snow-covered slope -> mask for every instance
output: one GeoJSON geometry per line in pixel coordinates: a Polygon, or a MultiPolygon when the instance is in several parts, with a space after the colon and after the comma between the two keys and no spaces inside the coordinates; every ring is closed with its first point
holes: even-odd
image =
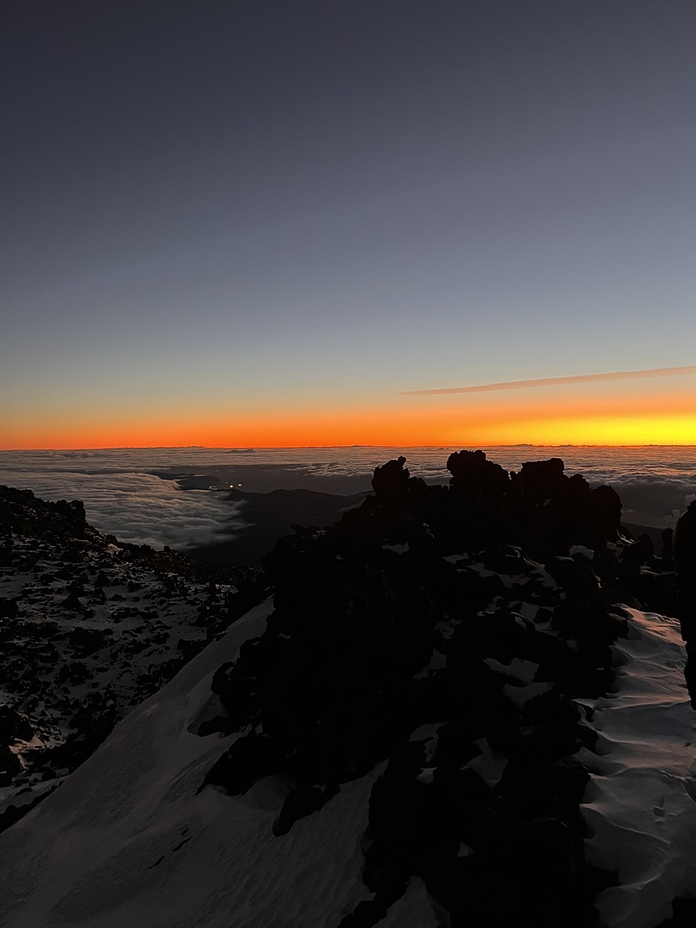
{"type": "Polygon", "coordinates": [[[586,752],[582,759],[598,771],[585,794],[584,813],[594,834],[587,843],[590,860],[601,867],[618,868],[619,885],[601,893],[597,903],[605,924],[615,928],[651,928],[672,914],[672,901],[675,896],[696,897],[696,714],[689,703],[683,676],[684,648],[676,619],[630,609],[630,636],[615,645],[616,661],[619,665],[616,692],[594,702],[595,711],[593,724],[600,734],[596,756],[586,752]]]}
{"type": "MultiPolygon", "coordinates": [[[[199,790],[208,769],[235,736],[199,735],[195,731],[211,709],[210,678],[220,663],[233,659],[242,641],[262,633],[271,604],[263,604],[236,623],[226,636],[193,659],[171,682],[119,724],[107,741],[46,801],[0,837],[0,924],[8,928],[201,928],[335,928],[359,901],[373,897],[361,880],[363,857],[361,843],[367,823],[369,793],[382,767],[347,785],[318,812],[297,822],[289,834],[277,838],[271,830],[286,793],[282,778],[268,777],[239,798],[208,788],[199,790]]],[[[652,928],[670,915],[673,895],[696,893],[693,850],[696,821],[694,766],[694,718],[680,676],[681,651],[673,620],[632,610],[630,636],[616,652],[622,663],[617,693],[593,702],[603,753],[585,758],[596,770],[583,809],[593,831],[587,847],[594,862],[619,870],[621,885],[599,895],[600,924],[618,928],[652,928]]],[[[379,928],[426,928],[447,923],[440,907],[428,895],[421,881],[413,878],[406,895],[391,907],[379,928]]]]}
{"type": "Polygon", "coordinates": [[[228,606],[233,572],[201,568],[176,553],[122,545],[88,526],[80,503],[46,503],[29,492],[0,487],[0,796],[0,829],[23,807],[51,788],[95,748],[117,721],[174,675],[177,669],[229,623],[228,606]]]}
{"type": "Polygon", "coordinates": [[[361,838],[366,826],[367,800],[376,772],[343,788],[323,813],[299,823],[289,835],[277,839],[270,829],[284,798],[283,781],[270,779],[237,800],[210,788],[198,792],[206,772],[228,740],[214,734],[202,738],[193,731],[211,699],[210,679],[220,662],[233,658],[243,639],[260,634],[270,607],[264,604],[239,621],[226,636],[191,661],[176,678],[120,724],[106,742],[55,794],[1,837],[4,866],[0,875],[0,922],[5,928],[91,925],[100,928],[121,928],[125,925],[160,928],[217,928],[294,925],[333,926],[369,891],[361,882],[361,838]]]}

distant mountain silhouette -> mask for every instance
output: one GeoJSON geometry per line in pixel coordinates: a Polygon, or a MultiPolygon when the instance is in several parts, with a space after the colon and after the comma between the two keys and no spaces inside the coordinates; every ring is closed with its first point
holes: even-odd
{"type": "Polygon", "coordinates": [[[338,521],[346,511],[361,504],[368,494],[364,492],[350,496],[343,496],[304,489],[280,489],[265,493],[252,493],[239,490],[230,490],[227,499],[244,504],[240,517],[248,524],[236,538],[187,549],[187,556],[201,563],[260,567],[263,557],[271,551],[278,538],[289,533],[294,525],[305,527],[326,527],[338,521]]]}

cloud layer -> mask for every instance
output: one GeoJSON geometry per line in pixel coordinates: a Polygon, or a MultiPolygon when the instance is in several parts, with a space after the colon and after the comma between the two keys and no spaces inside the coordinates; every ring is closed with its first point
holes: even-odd
{"type": "MultiPolygon", "coordinates": [[[[288,471],[308,488],[337,493],[356,492],[343,486],[347,478],[365,477],[366,489],[374,467],[404,452],[411,472],[428,480],[447,482],[446,460],[452,448],[363,448],[260,450],[252,455],[212,449],[114,449],[105,451],[0,453],[0,483],[33,489],[37,496],[52,500],[78,498],[84,500],[88,519],[96,528],[116,535],[121,541],[179,548],[237,536],[244,528],[243,504],[233,503],[222,493],[180,489],[175,480],[163,480],[148,471],[154,468],[192,474],[208,473],[210,468],[258,465],[277,469],[279,485],[288,471]]],[[[508,470],[518,470],[524,461],[560,456],[566,461],[566,473],[582,473],[592,485],[612,483],[623,501],[623,521],[663,528],[671,525],[696,495],[696,470],[692,448],[634,448],[614,449],[518,446],[487,449],[488,457],[508,470]]]]}
{"type": "Polygon", "coordinates": [[[418,390],[400,391],[398,395],[418,396],[473,393],[531,388],[548,386],[605,381],[613,381],[674,376],[682,374],[696,374],[696,365],[689,366],[662,368],[634,371],[626,371],[579,375],[500,382],[459,387],[418,390]]]}
{"type": "Polygon", "coordinates": [[[2,474],[3,481],[11,485],[29,488],[41,498],[53,501],[60,499],[81,499],[84,503],[88,522],[100,531],[115,535],[119,541],[137,544],[149,544],[157,549],[167,545],[180,551],[189,547],[236,537],[244,525],[240,512],[242,505],[225,499],[225,494],[180,490],[176,483],[143,473],[100,473],[92,474],[39,472],[9,473],[2,474]]]}

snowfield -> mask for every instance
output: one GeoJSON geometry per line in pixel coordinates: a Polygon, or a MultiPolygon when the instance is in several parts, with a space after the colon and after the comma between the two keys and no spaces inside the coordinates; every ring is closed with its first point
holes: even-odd
{"type": "Polygon", "coordinates": [[[630,609],[630,637],[615,644],[617,662],[623,664],[617,675],[618,692],[595,702],[594,726],[600,732],[599,757],[588,752],[578,758],[599,769],[591,782],[584,805],[585,815],[595,834],[587,843],[590,862],[602,867],[618,867],[620,885],[603,891],[597,903],[605,925],[614,928],[651,928],[670,915],[673,896],[696,896],[696,716],[687,698],[683,676],[684,648],[676,619],[630,609]]]}
{"type": "Polygon", "coordinates": [[[221,640],[192,660],[172,682],[123,721],[103,745],[53,796],[2,836],[3,871],[0,877],[0,914],[4,926],[126,926],[225,926],[333,925],[362,898],[371,895],[361,881],[361,836],[366,826],[367,800],[375,775],[345,786],[323,813],[302,821],[285,837],[276,839],[270,829],[284,798],[283,782],[264,782],[238,800],[210,788],[197,792],[208,769],[224,747],[216,734],[201,738],[190,730],[207,711],[212,673],[221,662],[233,658],[244,640],[260,634],[271,608],[269,602],[251,611],[221,640]]]}
{"type": "MultiPolygon", "coordinates": [[[[277,838],[271,831],[287,791],[281,777],[268,777],[237,798],[210,787],[199,789],[209,768],[236,736],[196,735],[200,722],[216,710],[209,683],[219,664],[233,659],[244,641],[260,635],[273,606],[269,601],[253,609],[224,636],[188,663],[171,682],[121,722],[101,747],[52,795],[0,837],[0,923],[6,928],[286,928],[293,926],[333,928],[363,899],[372,898],[361,877],[368,797],[381,765],[363,778],[347,783],[320,811],[296,822],[290,833],[277,838]]],[[[615,647],[619,671],[615,694],[583,705],[595,711],[591,723],[600,734],[600,754],[588,752],[581,759],[594,771],[583,808],[593,833],[586,843],[591,863],[619,870],[620,886],[603,891],[597,900],[602,925],[611,928],[651,928],[670,916],[673,896],[696,894],[696,859],[693,850],[696,827],[696,717],[688,702],[682,676],[683,648],[675,620],[631,609],[629,638],[615,647]]],[[[448,922],[419,879],[412,879],[405,897],[392,905],[379,928],[428,928],[448,922]]]]}

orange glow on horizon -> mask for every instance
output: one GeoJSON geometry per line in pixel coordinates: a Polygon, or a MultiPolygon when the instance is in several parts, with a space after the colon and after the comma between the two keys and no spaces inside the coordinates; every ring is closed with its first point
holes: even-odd
{"type": "Polygon", "coordinates": [[[227,416],[221,415],[180,416],[144,412],[142,417],[101,418],[86,416],[58,426],[54,421],[23,421],[4,431],[1,447],[7,450],[197,446],[214,447],[313,447],[364,445],[407,447],[434,445],[469,447],[518,444],[557,445],[696,445],[696,414],[693,402],[671,404],[643,402],[622,404],[623,408],[602,404],[569,409],[569,403],[540,403],[534,406],[495,403],[472,407],[460,402],[413,404],[356,410],[308,410],[304,414],[227,416]]]}

